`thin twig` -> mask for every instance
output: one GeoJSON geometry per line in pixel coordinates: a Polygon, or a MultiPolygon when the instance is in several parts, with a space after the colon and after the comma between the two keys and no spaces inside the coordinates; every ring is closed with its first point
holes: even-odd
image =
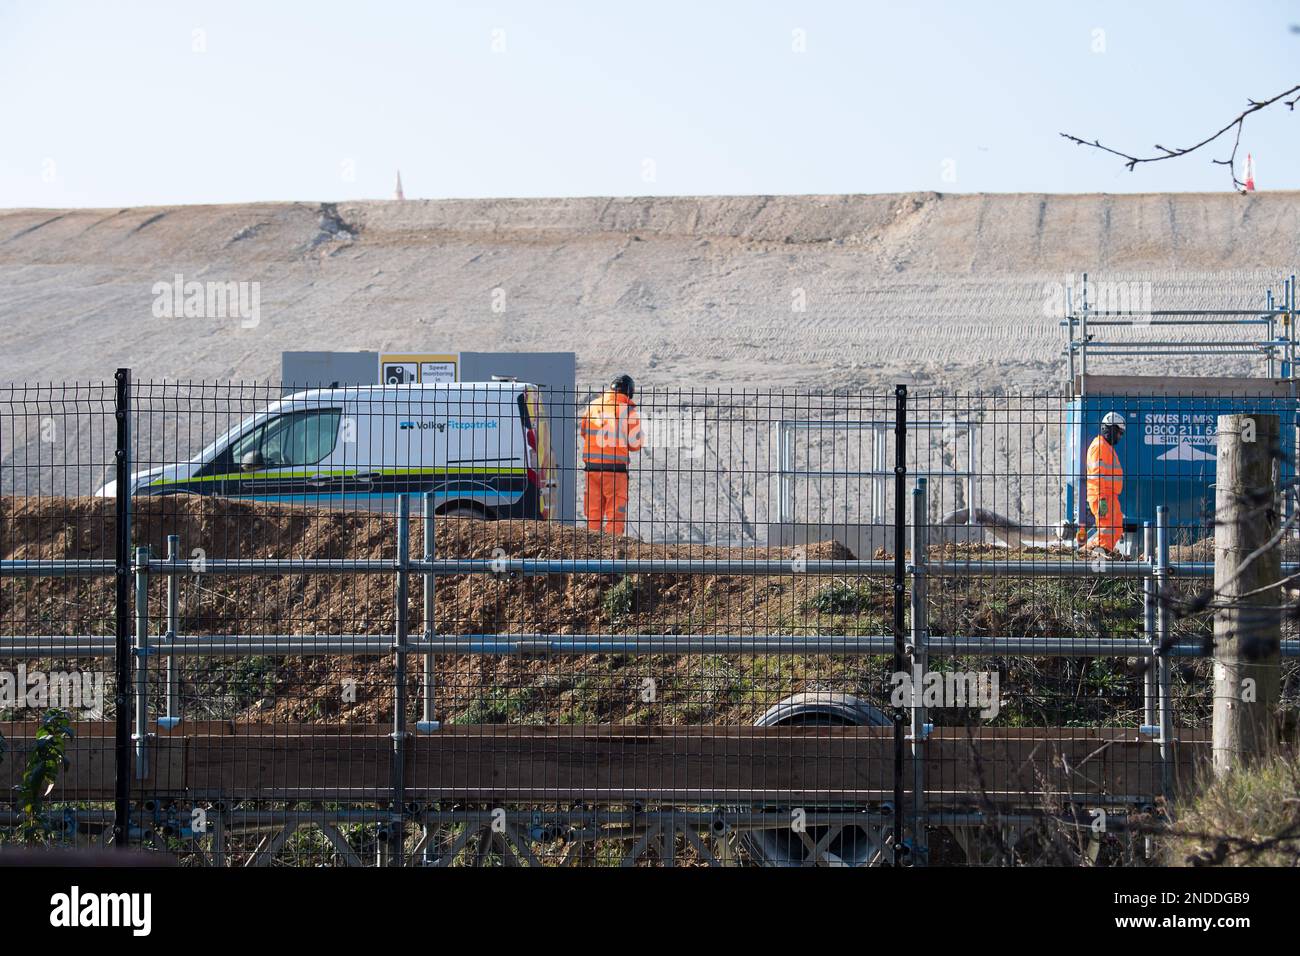
{"type": "Polygon", "coordinates": [[[1293,111],[1300,98],[1300,84],[1264,101],[1248,100],[1248,107],[1221,129],[1192,146],[1172,149],[1156,144],[1153,148],[1160,151],[1160,155],[1140,157],[1103,145],[1097,138],[1090,141],[1062,131],[1061,136],[1076,144],[1095,148],[1124,159],[1126,167],[1132,172],[1138,164],[1158,162],[1187,155],[1215,141],[1234,128],[1236,134],[1231,152],[1227,159],[1212,159],[1213,164],[1229,167],[1234,189],[1245,189],[1246,184],[1235,176],[1235,162],[1241,139],[1242,130],[1247,117],[1280,101],[1284,101],[1289,110],[1293,111]],[[1283,99],[1293,94],[1299,94],[1288,100],[1283,99]]]}

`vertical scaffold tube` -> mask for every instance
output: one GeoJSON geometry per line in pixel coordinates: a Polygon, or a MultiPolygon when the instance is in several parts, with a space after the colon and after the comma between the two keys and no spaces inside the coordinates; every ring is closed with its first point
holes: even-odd
{"type": "Polygon", "coordinates": [[[928,665],[927,563],[928,547],[928,504],[926,479],[920,478],[912,492],[912,528],[911,555],[912,577],[911,608],[911,645],[913,701],[911,727],[912,787],[912,833],[914,861],[918,866],[925,863],[928,851],[927,828],[927,813],[925,797],[925,745],[928,732],[927,715],[920,692],[928,665]]]}

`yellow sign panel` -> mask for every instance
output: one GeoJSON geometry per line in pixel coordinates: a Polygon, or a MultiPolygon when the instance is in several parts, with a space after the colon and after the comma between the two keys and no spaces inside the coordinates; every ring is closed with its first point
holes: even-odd
{"type": "Polygon", "coordinates": [[[381,354],[379,358],[380,383],[386,385],[455,383],[458,379],[458,356],[454,354],[435,354],[423,353],[401,354],[381,354]]]}

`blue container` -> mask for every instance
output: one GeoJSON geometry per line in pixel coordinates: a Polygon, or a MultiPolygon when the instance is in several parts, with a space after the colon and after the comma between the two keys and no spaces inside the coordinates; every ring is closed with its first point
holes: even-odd
{"type": "Polygon", "coordinates": [[[1217,417],[1226,414],[1273,414],[1279,416],[1282,443],[1281,478],[1283,482],[1295,474],[1296,410],[1295,383],[1287,380],[1256,378],[1152,378],[1090,375],[1076,385],[1076,395],[1068,403],[1063,457],[1066,464],[1065,515],[1083,529],[1095,525],[1086,501],[1086,450],[1100,432],[1102,416],[1114,410],[1125,417],[1127,428],[1117,448],[1124,475],[1120,504],[1127,531],[1140,531],[1144,521],[1154,523],[1157,505],[1167,505],[1174,541],[1187,542],[1212,534],[1217,446],[1217,417]]]}

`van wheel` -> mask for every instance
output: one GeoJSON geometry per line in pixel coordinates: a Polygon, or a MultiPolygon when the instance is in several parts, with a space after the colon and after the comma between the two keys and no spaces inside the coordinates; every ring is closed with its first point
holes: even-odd
{"type": "Polygon", "coordinates": [[[481,510],[468,506],[453,506],[444,511],[438,512],[438,517],[467,518],[486,520],[488,516],[481,510]]]}

